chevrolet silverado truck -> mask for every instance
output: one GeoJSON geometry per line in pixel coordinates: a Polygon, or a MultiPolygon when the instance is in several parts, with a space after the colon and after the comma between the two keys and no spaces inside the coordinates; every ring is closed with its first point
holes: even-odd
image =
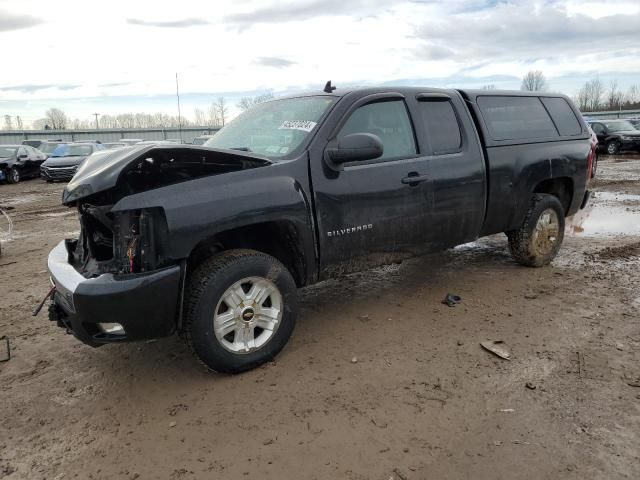
{"type": "Polygon", "coordinates": [[[586,205],[594,153],[588,129],[572,102],[563,95],[501,91],[412,88],[372,88],[334,91],[329,83],[323,92],[282,98],[259,104],[236,118],[202,146],[165,144],[133,146],[88,157],[63,192],[63,204],[78,210],[80,237],[61,241],[48,255],[52,286],[48,316],[84,343],[94,346],[181,334],[205,365],[218,372],[239,373],[269,361],[283,348],[293,331],[297,312],[297,289],[325,279],[470,242],[480,237],[505,232],[514,260],[535,268],[550,263],[563,242],[565,219],[586,205]]]}

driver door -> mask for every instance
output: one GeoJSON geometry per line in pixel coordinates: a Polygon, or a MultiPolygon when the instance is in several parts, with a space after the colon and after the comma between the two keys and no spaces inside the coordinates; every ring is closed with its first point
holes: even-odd
{"type": "Polygon", "coordinates": [[[404,100],[399,93],[383,97],[378,94],[358,100],[347,112],[326,145],[331,145],[343,136],[356,133],[370,133],[379,137],[384,147],[383,155],[378,159],[346,163],[337,167],[328,160],[326,153],[311,153],[311,174],[319,232],[320,276],[324,278],[337,274],[361,270],[412,256],[414,248],[423,241],[423,234],[432,210],[433,194],[430,184],[425,181],[427,165],[425,158],[420,156],[410,115],[404,100]]]}

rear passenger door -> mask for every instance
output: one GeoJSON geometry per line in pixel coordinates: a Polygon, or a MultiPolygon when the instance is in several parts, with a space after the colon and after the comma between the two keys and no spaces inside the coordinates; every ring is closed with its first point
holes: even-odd
{"type": "Polygon", "coordinates": [[[425,93],[416,95],[416,129],[425,155],[426,173],[429,178],[427,186],[431,191],[433,202],[431,215],[428,227],[424,233],[426,242],[434,249],[441,249],[474,240],[479,234],[484,218],[486,196],[485,163],[473,122],[460,96],[441,93],[425,93]]]}

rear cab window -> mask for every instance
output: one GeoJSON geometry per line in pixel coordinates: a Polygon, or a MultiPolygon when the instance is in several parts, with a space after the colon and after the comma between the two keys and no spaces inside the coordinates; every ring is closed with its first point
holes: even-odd
{"type": "Polygon", "coordinates": [[[491,138],[496,141],[511,140],[527,140],[556,138],[560,136],[549,114],[540,99],[534,96],[479,96],[477,102],[491,138]]]}
{"type": "Polygon", "coordinates": [[[567,136],[580,135],[582,132],[582,127],[573,111],[565,99],[560,97],[541,97],[542,102],[551,116],[561,136],[567,136]]]}

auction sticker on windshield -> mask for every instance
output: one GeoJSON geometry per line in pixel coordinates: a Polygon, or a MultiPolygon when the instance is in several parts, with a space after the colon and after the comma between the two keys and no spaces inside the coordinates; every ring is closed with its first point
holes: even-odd
{"type": "Polygon", "coordinates": [[[279,129],[286,129],[299,130],[309,132],[318,124],[312,121],[294,120],[290,120],[283,122],[279,129]]]}

